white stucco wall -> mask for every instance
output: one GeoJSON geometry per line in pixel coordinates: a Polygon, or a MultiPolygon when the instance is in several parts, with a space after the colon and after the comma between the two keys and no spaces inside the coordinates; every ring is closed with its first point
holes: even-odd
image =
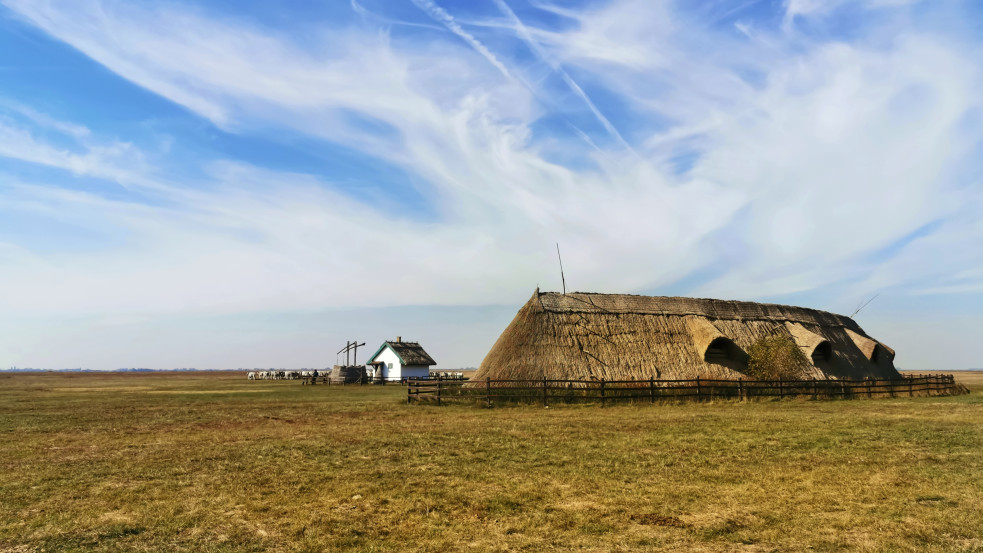
{"type": "Polygon", "coordinates": [[[377,361],[384,363],[381,367],[382,377],[387,380],[396,380],[408,378],[429,377],[429,366],[423,365],[409,365],[403,366],[399,358],[391,348],[385,347],[380,353],[368,361],[373,362],[377,361]]]}
{"type": "Polygon", "coordinates": [[[407,365],[402,367],[402,374],[401,378],[423,378],[429,376],[429,366],[421,365],[407,365]]]}
{"type": "Polygon", "coordinates": [[[398,357],[390,348],[386,347],[371,361],[379,361],[383,363],[382,368],[382,377],[388,380],[392,380],[404,378],[401,374],[401,364],[398,357]]]}

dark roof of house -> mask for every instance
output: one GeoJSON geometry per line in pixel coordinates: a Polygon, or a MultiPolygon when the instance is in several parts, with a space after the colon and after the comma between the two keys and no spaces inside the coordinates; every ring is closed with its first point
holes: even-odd
{"type": "Polygon", "coordinates": [[[379,348],[370,358],[370,363],[388,346],[397,356],[403,365],[424,365],[431,366],[437,364],[434,360],[422,347],[418,342],[392,341],[385,341],[379,348]]]}

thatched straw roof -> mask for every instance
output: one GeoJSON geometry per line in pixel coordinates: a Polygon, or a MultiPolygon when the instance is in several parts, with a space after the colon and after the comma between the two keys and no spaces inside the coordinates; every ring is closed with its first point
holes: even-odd
{"type": "Polygon", "coordinates": [[[541,293],[537,289],[487,355],[473,378],[512,379],[540,378],[567,379],[732,378],[746,377],[747,349],[761,337],[777,334],[792,337],[810,361],[807,378],[851,378],[899,376],[893,365],[894,351],[870,337],[849,317],[801,307],[725,300],[586,293],[541,293]]]}
{"type": "Polygon", "coordinates": [[[370,358],[370,362],[374,360],[384,349],[389,348],[397,355],[403,365],[419,365],[432,366],[437,364],[434,360],[422,347],[418,342],[407,342],[400,339],[395,341],[385,341],[379,348],[370,358]]]}

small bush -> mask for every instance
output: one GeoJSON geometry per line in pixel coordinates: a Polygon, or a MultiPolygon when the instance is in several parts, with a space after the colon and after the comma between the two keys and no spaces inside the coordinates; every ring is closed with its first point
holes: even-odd
{"type": "Polygon", "coordinates": [[[802,351],[790,336],[780,335],[773,335],[763,337],[750,346],[748,353],[748,374],[755,378],[765,380],[790,379],[801,378],[810,363],[802,351]]]}

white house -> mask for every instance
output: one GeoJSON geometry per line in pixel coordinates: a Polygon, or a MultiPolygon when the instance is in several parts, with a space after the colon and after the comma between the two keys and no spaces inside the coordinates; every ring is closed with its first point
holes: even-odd
{"type": "Polygon", "coordinates": [[[395,341],[386,341],[370,358],[366,365],[368,376],[371,380],[400,380],[408,378],[428,377],[430,367],[436,364],[432,357],[416,342],[404,342],[398,336],[395,341]]]}

